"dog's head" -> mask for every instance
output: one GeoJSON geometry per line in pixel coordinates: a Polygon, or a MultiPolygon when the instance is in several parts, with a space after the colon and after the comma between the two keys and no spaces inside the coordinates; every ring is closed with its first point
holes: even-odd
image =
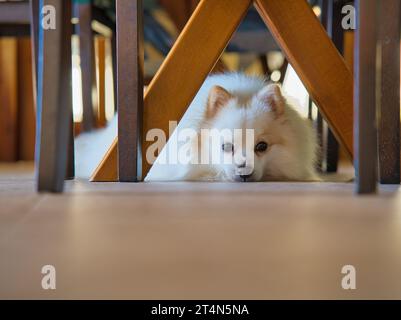
{"type": "Polygon", "coordinates": [[[269,84],[251,97],[239,97],[218,86],[214,86],[209,93],[205,118],[204,127],[223,132],[228,129],[232,134],[221,134],[220,139],[210,139],[207,144],[203,139],[200,146],[203,153],[207,146],[210,153],[221,160],[213,164],[219,176],[226,180],[233,181],[256,181],[282,179],[291,179],[291,171],[297,168],[294,140],[291,136],[293,132],[288,122],[286,99],[282,95],[279,85],[269,84]]]}

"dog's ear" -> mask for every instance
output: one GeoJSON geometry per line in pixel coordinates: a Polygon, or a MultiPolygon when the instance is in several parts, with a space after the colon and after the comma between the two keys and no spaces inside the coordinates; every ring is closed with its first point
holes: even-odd
{"type": "Polygon", "coordinates": [[[286,102],[284,97],[283,96],[279,85],[275,84],[271,84],[259,91],[258,95],[257,93],[257,98],[262,101],[275,113],[277,117],[282,115],[284,113],[285,109],[286,102]]]}
{"type": "Polygon", "coordinates": [[[227,104],[229,100],[233,98],[233,97],[228,91],[223,88],[219,86],[213,86],[209,93],[207,104],[206,117],[210,119],[211,118],[212,118],[217,114],[219,110],[227,104]]]}

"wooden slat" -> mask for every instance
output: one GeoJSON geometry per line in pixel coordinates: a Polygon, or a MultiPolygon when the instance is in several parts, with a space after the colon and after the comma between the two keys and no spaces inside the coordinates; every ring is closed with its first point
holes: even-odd
{"type": "Polygon", "coordinates": [[[144,50],[143,47],[143,15],[142,0],[119,0],[116,2],[117,20],[117,88],[118,128],[118,170],[120,182],[133,182],[140,181],[142,177],[142,162],[140,154],[142,128],[143,108],[144,103],[143,98],[144,50]]]}
{"type": "Polygon", "coordinates": [[[41,35],[39,43],[38,113],[37,156],[37,189],[41,192],[62,192],[66,174],[68,153],[68,144],[70,136],[70,131],[72,104],[71,71],[71,36],[72,32],[71,17],[71,0],[43,0],[44,5],[53,5],[57,11],[56,30],[41,30],[41,35]]]}
{"type": "Polygon", "coordinates": [[[95,170],[91,178],[91,181],[96,182],[114,182],[118,180],[118,168],[117,170],[118,162],[117,139],[115,139],[105,155],[99,165],[95,170]]]}
{"type": "Polygon", "coordinates": [[[17,119],[18,99],[17,56],[17,40],[13,38],[1,38],[0,41],[0,161],[16,161],[18,156],[17,147],[17,127],[18,123],[17,119]]]}
{"type": "MultiPolygon", "coordinates": [[[[225,48],[230,38],[243,18],[252,2],[251,0],[203,0],[196,9],[165,61],[151,83],[145,95],[144,101],[143,138],[149,130],[155,128],[161,129],[168,135],[169,121],[180,120],[186,109],[225,48]]],[[[93,175],[92,181],[117,181],[117,175],[117,139],[115,139],[107,154],[93,175]]],[[[142,168],[142,178],[145,177],[151,166],[143,155],[142,168]]],[[[152,142],[143,141],[142,154],[146,156],[146,149],[152,142]]]]}
{"type": "Polygon", "coordinates": [[[354,31],[345,31],[344,34],[344,58],[345,62],[350,70],[353,72],[354,68],[354,31]]]}
{"type": "Polygon", "coordinates": [[[34,101],[34,88],[32,84],[33,74],[31,42],[29,37],[28,37],[18,39],[18,160],[30,161],[34,161],[35,139],[35,123],[36,119],[34,101]]]}
{"type": "Polygon", "coordinates": [[[380,29],[379,34],[381,45],[381,104],[380,117],[378,125],[379,168],[380,182],[384,184],[400,184],[400,75],[400,9],[401,5],[399,0],[387,0],[380,2],[380,18],[378,25],[380,29]]]}
{"type": "Polygon", "coordinates": [[[80,47],[80,55],[82,78],[82,96],[83,110],[82,127],[83,131],[89,131],[93,129],[95,121],[92,96],[92,92],[94,81],[94,51],[93,34],[91,26],[92,18],[92,7],[91,3],[77,3],[79,21],[78,28],[80,47]]]}
{"type": "Polygon", "coordinates": [[[292,65],[338,139],[344,146],[351,158],[353,153],[353,79],[350,71],[345,64],[343,59],[329,38],[307,2],[303,0],[255,0],[256,7],[275,38],[287,57],[288,61],[292,65]]]}
{"type": "MultiPolygon", "coordinates": [[[[171,18],[176,26],[179,32],[181,32],[192,15],[201,0],[177,0],[173,1],[169,0],[160,0],[160,2],[171,18]]],[[[216,63],[214,67],[211,71],[211,73],[222,73],[227,72],[228,68],[220,58],[216,63]]]]}
{"type": "Polygon", "coordinates": [[[356,0],[356,6],[357,28],[355,32],[355,68],[354,72],[355,78],[355,94],[354,98],[355,110],[355,156],[354,160],[356,175],[356,192],[360,194],[372,193],[376,191],[377,185],[377,145],[376,122],[376,20],[377,4],[376,0],[356,0]]]}

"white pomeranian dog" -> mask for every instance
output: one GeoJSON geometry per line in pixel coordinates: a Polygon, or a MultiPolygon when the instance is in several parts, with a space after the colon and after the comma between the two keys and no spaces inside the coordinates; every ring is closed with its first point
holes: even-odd
{"type": "Polygon", "coordinates": [[[317,139],[309,121],[301,117],[283,95],[278,85],[267,83],[263,78],[236,73],[209,76],[206,80],[171,136],[169,140],[158,156],[145,181],[290,181],[313,181],[320,180],[315,170],[317,151],[317,139]],[[176,161],[184,157],[177,152],[184,152],[185,161],[176,161]]]}

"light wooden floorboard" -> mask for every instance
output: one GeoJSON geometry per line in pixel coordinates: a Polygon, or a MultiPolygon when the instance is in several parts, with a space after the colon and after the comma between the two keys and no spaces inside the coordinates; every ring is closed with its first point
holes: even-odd
{"type": "Polygon", "coordinates": [[[401,298],[401,196],[399,188],[394,186],[382,187],[378,196],[354,196],[352,183],[149,183],[135,184],[68,182],[64,195],[38,195],[34,193],[34,181],[28,170],[0,168],[0,298],[75,298],[193,299],[342,298],[401,298]],[[48,264],[55,265],[57,272],[57,291],[45,291],[41,289],[41,267],[48,264]],[[341,266],[353,264],[357,270],[357,291],[346,291],[341,288],[341,266]]]}

